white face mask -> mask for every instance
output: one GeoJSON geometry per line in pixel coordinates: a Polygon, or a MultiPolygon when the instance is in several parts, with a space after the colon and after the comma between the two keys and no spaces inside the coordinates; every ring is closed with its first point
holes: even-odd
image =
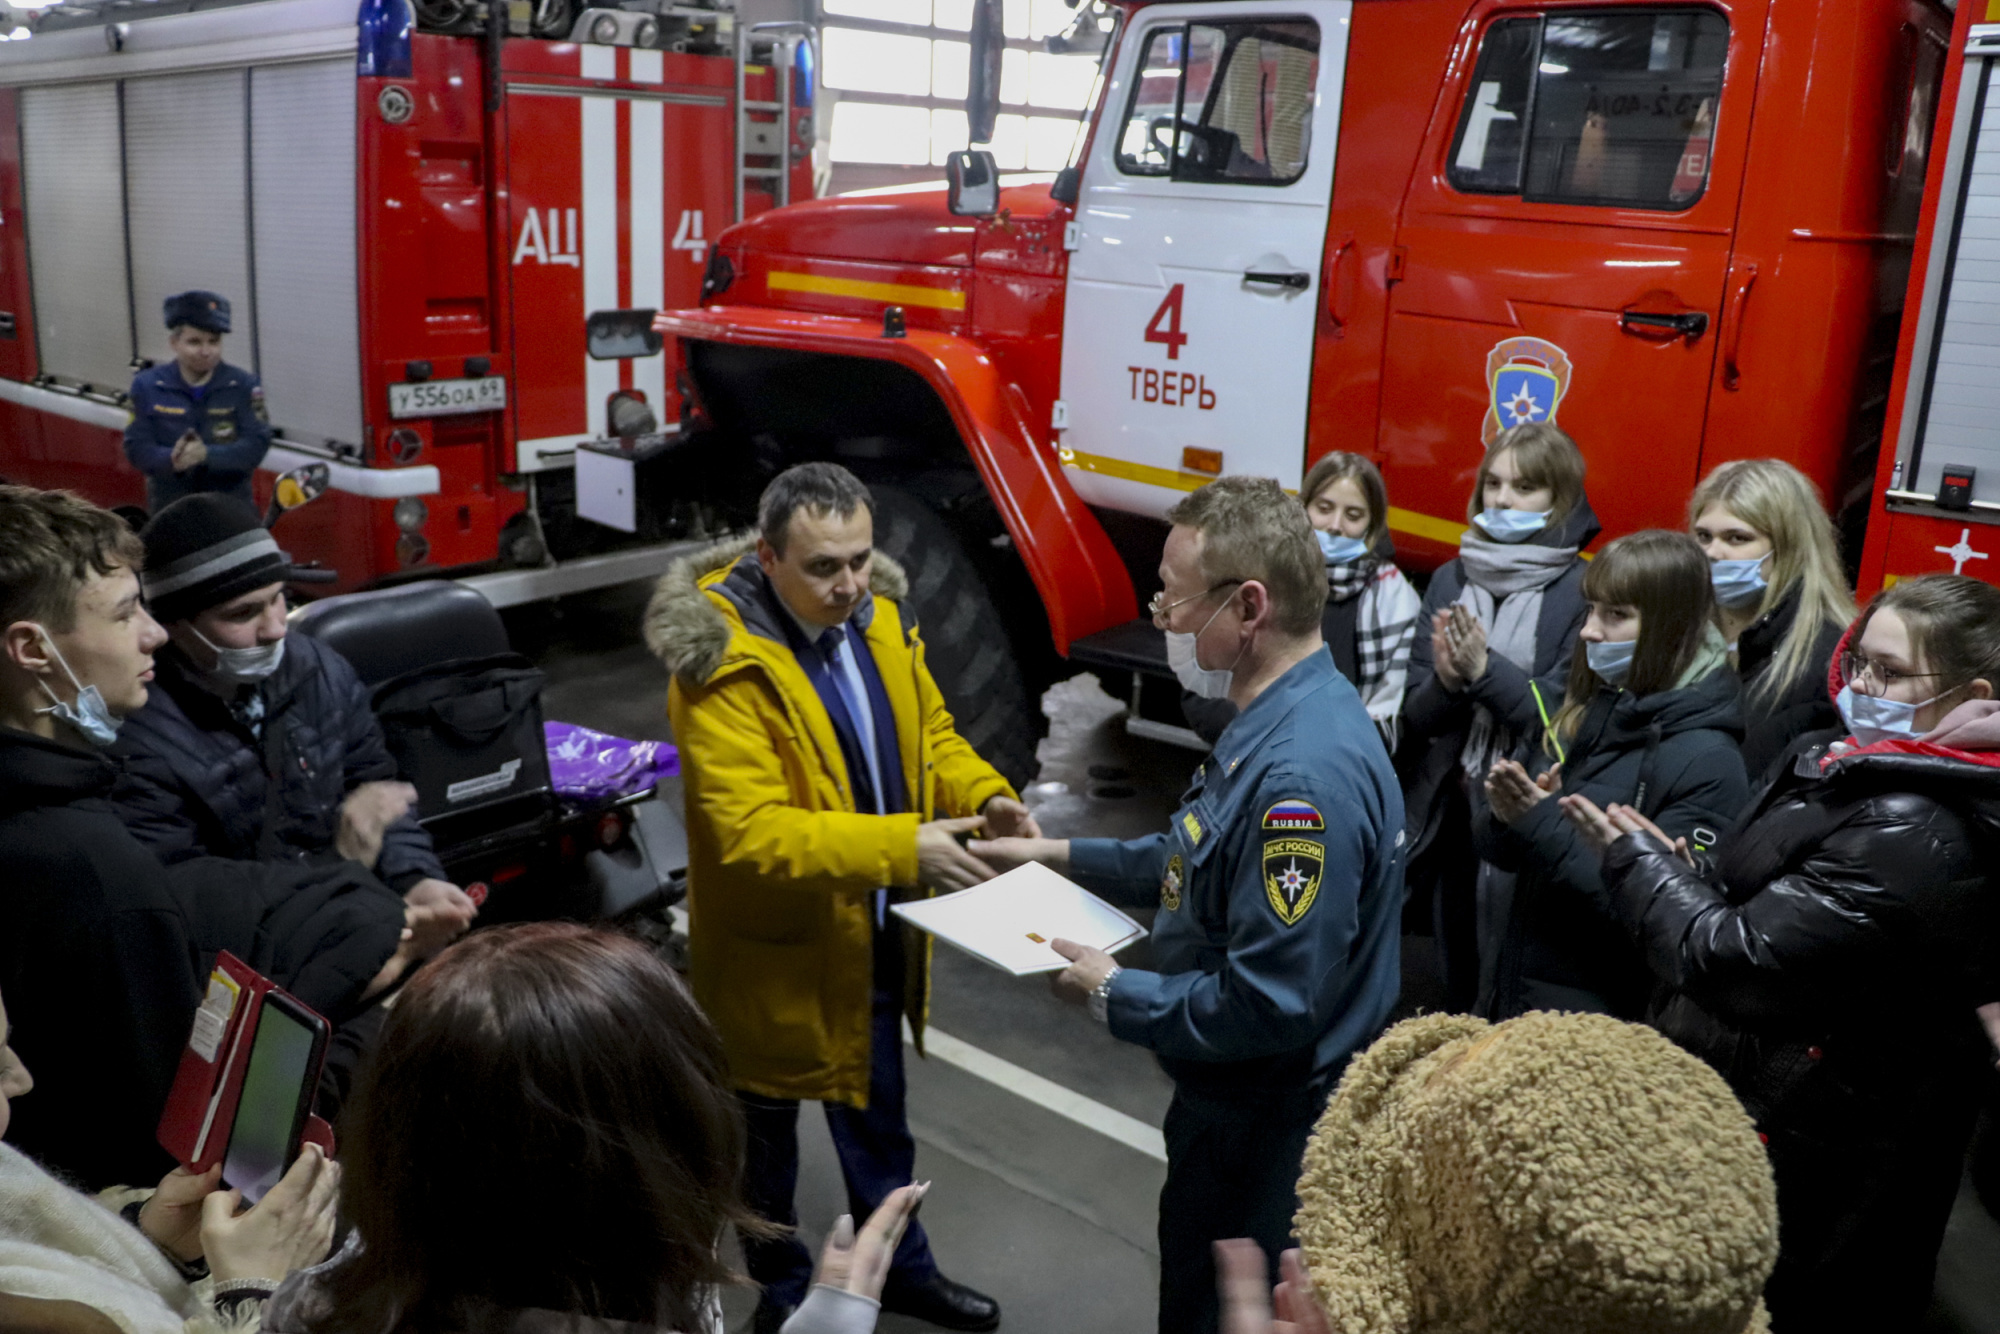
{"type": "MultiPolygon", "coordinates": [[[[1169,666],[1185,689],[1202,698],[1218,699],[1227,697],[1233,677],[1234,661],[1229,669],[1206,669],[1199,665],[1197,655],[1197,640],[1228,604],[1226,600],[1211,616],[1199,631],[1191,633],[1167,631],[1165,636],[1169,666]]],[[[1243,649],[1239,649],[1237,661],[1241,658],[1243,649]]]]}
{"type": "Polygon", "coordinates": [[[205,673],[213,680],[232,685],[254,684],[271,676],[278,668],[284,656],[285,642],[282,638],[268,645],[259,645],[248,648],[225,648],[211,642],[190,622],[187,628],[217,657],[216,665],[205,673]]]}
{"type": "Polygon", "coordinates": [[[100,748],[108,747],[114,742],[123,720],[111,714],[97,685],[83,686],[44,627],[37,625],[37,631],[78,692],[74,703],[64,703],[44,680],[37,682],[53,702],[51,706],[36,710],[38,714],[50,715],[66,723],[89,743],[100,748]]]}
{"type": "Polygon", "coordinates": [[[1915,739],[1918,735],[1915,723],[1916,713],[1954,692],[1949,690],[1922,701],[1912,703],[1856,693],[1849,684],[1844,686],[1836,698],[1836,706],[1851,735],[1863,746],[1889,739],[1915,739]]]}

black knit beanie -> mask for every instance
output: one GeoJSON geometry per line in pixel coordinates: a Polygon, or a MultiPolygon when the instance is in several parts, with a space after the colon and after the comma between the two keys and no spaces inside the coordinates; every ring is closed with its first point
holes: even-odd
{"type": "Polygon", "coordinates": [[[183,498],[162,509],[140,533],[147,557],[141,584],[152,616],[162,623],[182,621],[249,591],[289,578],[292,566],[253,510],[239,499],[205,492],[183,498]]]}

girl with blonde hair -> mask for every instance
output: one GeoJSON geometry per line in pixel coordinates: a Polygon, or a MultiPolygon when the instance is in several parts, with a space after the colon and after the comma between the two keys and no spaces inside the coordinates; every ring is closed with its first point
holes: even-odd
{"type": "Polygon", "coordinates": [[[1800,737],[1840,723],[1827,687],[1831,659],[1843,633],[1857,614],[1840,562],[1835,531],[1813,483],[1793,466],[1773,458],[1730,461],[1716,468],[1695,490],[1689,504],[1689,530],[1710,561],[1723,637],[1734,646],[1736,669],[1745,689],[1747,728],[1742,751],[1749,774],[1755,780],[1800,737]]]}

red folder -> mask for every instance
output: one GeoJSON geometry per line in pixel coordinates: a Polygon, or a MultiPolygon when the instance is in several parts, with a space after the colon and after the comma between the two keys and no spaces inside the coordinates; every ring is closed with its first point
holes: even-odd
{"type": "MultiPolygon", "coordinates": [[[[232,954],[220,951],[204,997],[195,1014],[191,1035],[158,1129],[158,1142],[191,1172],[202,1174],[223,1158],[229,1142],[260,1011],[266,996],[276,990],[301,1009],[307,1008],[232,954]]],[[[304,1142],[317,1143],[329,1157],[335,1149],[331,1127],[315,1114],[307,1116],[304,1142]]],[[[315,1082],[320,1074],[316,1063],[308,1077],[315,1082]]]]}

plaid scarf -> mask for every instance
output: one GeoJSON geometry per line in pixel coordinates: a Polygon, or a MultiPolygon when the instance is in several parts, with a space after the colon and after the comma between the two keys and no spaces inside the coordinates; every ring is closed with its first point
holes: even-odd
{"type": "Polygon", "coordinates": [[[1342,604],[1360,597],[1354,624],[1355,687],[1392,751],[1395,744],[1410,651],[1421,610],[1421,601],[1394,565],[1376,556],[1365,556],[1355,561],[1327,567],[1329,603],[1342,604]]]}

